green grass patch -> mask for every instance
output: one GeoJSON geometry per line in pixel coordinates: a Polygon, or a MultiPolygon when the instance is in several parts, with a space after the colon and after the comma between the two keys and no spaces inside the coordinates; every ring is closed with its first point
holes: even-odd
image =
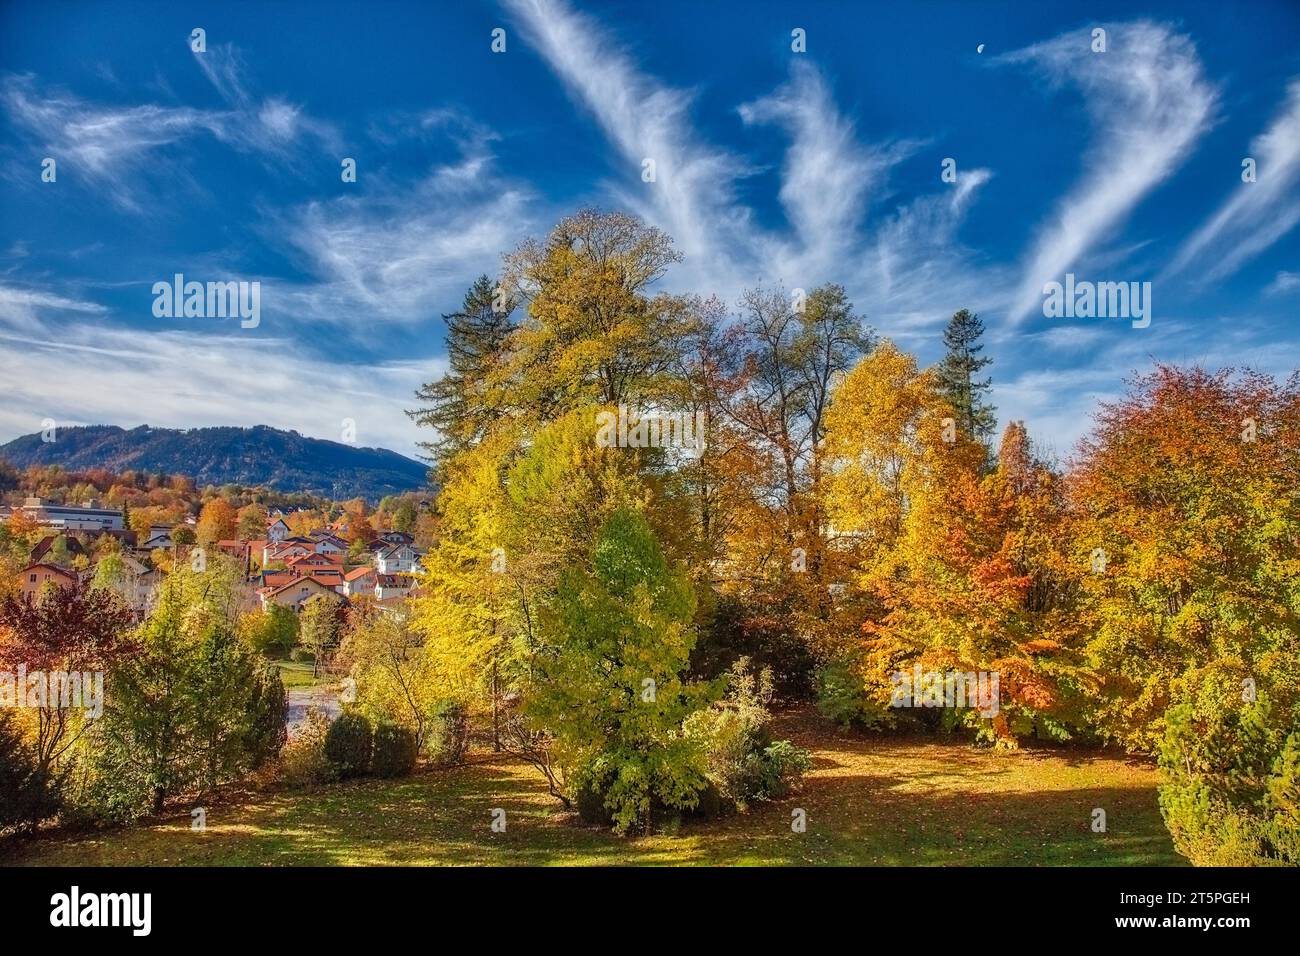
{"type": "Polygon", "coordinates": [[[276,661],[282,681],[286,689],[316,686],[329,681],[325,678],[317,678],[313,676],[313,664],[309,663],[292,661],[276,661]]]}
{"type": "Polygon", "coordinates": [[[602,829],[583,826],[559,808],[531,767],[509,758],[478,754],[467,765],[395,781],[365,780],[307,792],[258,794],[242,803],[207,807],[207,832],[192,832],[188,813],[145,827],[70,838],[46,837],[21,846],[8,862],[29,865],[698,865],[1180,865],[1156,806],[1157,771],[1151,764],[1112,754],[1056,750],[997,753],[956,742],[839,734],[813,717],[782,718],[779,731],[812,750],[814,765],[798,794],[717,821],[689,823],[627,840],[602,829]],[[1091,814],[1096,806],[1107,810],[1107,833],[1091,832],[1091,814]],[[791,810],[807,810],[807,833],[791,833],[791,810]],[[491,832],[491,811],[498,807],[507,811],[506,833],[491,832]]]}

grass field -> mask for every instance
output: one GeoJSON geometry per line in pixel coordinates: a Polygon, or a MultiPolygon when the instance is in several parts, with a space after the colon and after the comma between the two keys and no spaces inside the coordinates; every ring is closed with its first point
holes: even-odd
{"type": "Polygon", "coordinates": [[[282,683],[287,689],[301,687],[312,687],[322,683],[324,679],[313,677],[313,664],[290,661],[278,661],[277,665],[280,671],[282,683]]]}
{"type": "Polygon", "coordinates": [[[798,794],[742,814],[627,840],[581,824],[560,810],[529,766],[489,754],[476,755],[467,766],[394,781],[369,780],[306,792],[256,794],[242,802],[207,808],[207,832],[192,832],[188,813],[150,826],[74,838],[43,838],[16,849],[5,862],[27,865],[586,865],[590,864],[853,865],[1179,865],[1156,805],[1154,766],[1116,756],[1050,749],[999,754],[955,742],[878,738],[839,733],[807,714],[782,717],[780,733],[813,750],[814,766],[798,794]],[[791,810],[799,806],[807,811],[807,833],[791,833],[791,810]],[[1107,833],[1092,833],[1089,820],[1095,807],[1107,810],[1107,833]],[[491,810],[506,809],[507,831],[491,832],[491,810]]]}

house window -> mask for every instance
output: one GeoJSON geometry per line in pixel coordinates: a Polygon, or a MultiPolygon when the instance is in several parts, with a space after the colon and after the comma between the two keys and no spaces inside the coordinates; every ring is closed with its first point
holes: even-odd
{"type": "Polygon", "coordinates": [[[35,583],[37,579],[37,573],[32,573],[29,577],[29,583],[35,583]]]}

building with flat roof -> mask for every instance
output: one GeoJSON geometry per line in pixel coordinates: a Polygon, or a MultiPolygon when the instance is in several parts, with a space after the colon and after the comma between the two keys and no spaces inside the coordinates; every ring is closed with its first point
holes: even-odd
{"type": "Polygon", "coordinates": [[[69,530],[123,530],[123,516],[121,511],[96,507],[94,502],[89,502],[84,506],[59,505],[46,502],[40,497],[28,497],[20,509],[42,525],[69,530]]]}

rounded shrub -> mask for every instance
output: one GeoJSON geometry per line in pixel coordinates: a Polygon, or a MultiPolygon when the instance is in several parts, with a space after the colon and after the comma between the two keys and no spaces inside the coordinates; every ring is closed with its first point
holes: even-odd
{"type": "Polygon", "coordinates": [[[1166,713],[1166,734],[1159,758],[1164,777],[1159,788],[1159,805],[1176,850],[1197,866],[1300,866],[1300,736],[1262,693],[1255,702],[1240,706],[1227,688],[1217,694],[1205,693],[1171,706],[1166,713]]]}
{"type": "Polygon", "coordinates": [[[326,733],[324,749],[326,758],[336,769],[341,780],[366,774],[370,769],[373,745],[373,733],[370,721],[358,714],[343,714],[332,723],[326,733]]]}
{"type": "Polygon", "coordinates": [[[427,750],[437,763],[444,765],[453,765],[462,761],[468,746],[469,722],[467,709],[462,702],[451,700],[444,700],[435,705],[433,710],[427,750]]]}
{"type": "Polygon", "coordinates": [[[415,767],[417,755],[416,733],[406,727],[389,722],[380,722],[374,727],[371,772],[380,777],[398,777],[410,774],[415,767]]]}

